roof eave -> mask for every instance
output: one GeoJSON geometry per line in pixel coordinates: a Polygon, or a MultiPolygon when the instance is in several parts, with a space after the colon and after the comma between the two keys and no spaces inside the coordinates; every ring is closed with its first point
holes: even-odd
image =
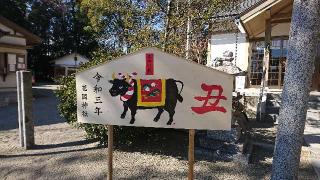
{"type": "Polygon", "coordinates": [[[254,17],[262,11],[269,8],[275,4],[282,1],[283,0],[264,0],[266,1],[261,1],[240,14],[240,20],[245,23],[254,17]]]}
{"type": "Polygon", "coordinates": [[[24,35],[27,41],[27,46],[32,46],[40,44],[42,41],[42,39],[36,35],[32,33],[24,28],[15,23],[4,17],[0,15],[0,22],[6,26],[7,26],[24,35]]]}

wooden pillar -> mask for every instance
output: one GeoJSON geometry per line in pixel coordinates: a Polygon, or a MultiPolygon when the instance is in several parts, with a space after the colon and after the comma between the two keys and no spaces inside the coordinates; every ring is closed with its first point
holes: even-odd
{"type": "Polygon", "coordinates": [[[265,25],[265,46],[264,50],[263,67],[263,72],[260,89],[260,93],[259,100],[257,116],[258,117],[260,117],[256,119],[261,120],[263,115],[264,113],[265,115],[266,105],[266,101],[267,97],[266,93],[264,93],[266,85],[267,87],[268,85],[268,75],[270,56],[271,36],[271,19],[270,10],[267,10],[265,13],[265,20],[266,18],[265,25]]]}
{"type": "MultiPolygon", "coordinates": [[[[264,66],[263,68],[265,72],[265,78],[264,80],[265,86],[268,86],[268,73],[269,69],[270,57],[271,38],[271,34],[272,28],[271,23],[271,19],[266,19],[265,24],[265,44],[264,53],[264,57],[263,62],[264,60],[264,66]]],[[[269,9],[268,11],[270,11],[269,9]]]]}
{"type": "Polygon", "coordinates": [[[107,157],[108,165],[108,169],[107,180],[112,180],[113,178],[113,125],[109,125],[107,126],[108,134],[108,152],[107,157]]]}
{"type": "Polygon", "coordinates": [[[189,140],[188,157],[188,168],[189,166],[188,171],[188,180],[193,180],[194,178],[194,141],[195,131],[194,129],[190,129],[189,132],[189,140]]]}

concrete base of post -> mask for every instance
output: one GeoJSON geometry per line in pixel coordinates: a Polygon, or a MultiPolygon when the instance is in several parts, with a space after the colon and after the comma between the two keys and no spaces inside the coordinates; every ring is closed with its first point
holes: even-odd
{"type": "Polygon", "coordinates": [[[32,76],[31,72],[27,71],[18,71],[16,72],[17,82],[17,90],[18,110],[19,130],[21,147],[23,147],[26,149],[31,149],[34,145],[34,130],[32,102],[33,101],[32,90],[32,76]]]}

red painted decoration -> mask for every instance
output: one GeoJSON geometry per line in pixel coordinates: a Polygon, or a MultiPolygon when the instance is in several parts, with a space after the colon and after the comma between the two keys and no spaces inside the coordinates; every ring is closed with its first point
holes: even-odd
{"type": "Polygon", "coordinates": [[[141,91],[141,101],[144,102],[161,102],[162,96],[163,96],[162,91],[162,83],[161,79],[155,79],[145,80],[141,79],[140,81],[141,91]]]}
{"type": "Polygon", "coordinates": [[[191,107],[192,111],[193,111],[198,114],[202,114],[213,111],[219,111],[225,113],[226,113],[226,109],[224,107],[220,106],[218,106],[220,100],[227,100],[227,98],[221,94],[224,92],[222,86],[218,85],[208,85],[204,83],[202,83],[201,86],[202,90],[206,91],[207,92],[207,96],[203,97],[202,96],[198,96],[194,97],[196,100],[200,101],[204,101],[203,105],[200,107],[191,107]],[[217,92],[217,95],[211,95],[213,90],[217,92]],[[214,103],[208,101],[211,99],[216,99],[212,102],[214,103]]]}
{"type": "Polygon", "coordinates": [[[154,75],[154,54],[152,53],[146,53],[146,70],[145,74],[148,75],[154,75]]]}

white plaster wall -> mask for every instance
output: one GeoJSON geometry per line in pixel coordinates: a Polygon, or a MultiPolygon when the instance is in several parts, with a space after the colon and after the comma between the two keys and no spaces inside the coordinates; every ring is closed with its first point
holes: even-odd
{"type": "MultiPolygon", "coordinates": [[[[0,76],[0,89],[3,88],[9,88],[16,87],[16,76],[15,72],[8,72],[7,76],[6,77],[4,82],[2,76],[0,76]]],[[[18,49],[6,48],[0,47],[0,52],[12,53],[21,55],[25,55],[25,57],[26,58],[27,51],[25,50],[18,49]]],[[[24,61],[27,62],[27,59],[24,61]]],[[[27,63],[26,65],[27,68],[27,63]]]]}
{"type": "Polygon", "coordinates": [[[25,38],[15,37],[9,36],[5,36],[0,38],[0,43],[3,43],[17,45],[21,45],[25,46],[26,44],[26,40],[25,38]]]}
{"type": "MultiPolygon", "coordinates": [[[[223,53],[228,50],[234,53],[234,57],[235,55],[236,41],[236,37],[235,33],[228,33],[226,34],[222,34],[212,35],[212,36],[209,42],[209,46],[210,51],[208,56],[209,58],[207,62],[207,65],[211,64],[214,59],[218,57],[222,57],[223,53]]],[[[247,70],[248,64],[248,60],[249,44],[246,39],[246,34],[244,33],[239,33],[238,35],[237,56],[236,63],[238,67],[242,70],[247,70]]]]}
{"type": "MultiPolygon", "coordinates": [[[[58,65],[70,66],[74,66],[75,64],[74,58],[74,54],[74,53],[67,56],[60,58],[56,60],[55,59],[55,64],[58,65]]],[[[79,65],[81,63],[85,63],[89,61],[89,60],[85,58],[82,56],[77,55],[77,65],[79,65]]]]}
{"type": "MultiPolygon", "coordinates": [[[[282,24],[278,24],[272,27],[272,30],[271,35],[274,36],[289,36],[290,28],[291,23],[280,23],[282,24]]],[[[261,33],[256,37],[263,37],[265,36],[265,32],[263,32],[261,33]]]]}
{"type": "MultiPolygon", "coordinates": [[[[16,88],[16,73],[14,72],[8,72],[7,76],[6,77],[4,81],[2,76],[0,76],[0,89],[3,88],[16,88]]],[[[5,36],[0,38],[0,43],[3,43],[17,45],[26,45],[26,40],[27,39],[20,37],[5,36]]],[[[26,57],[27,51],[23,49],[17,49],[4,47],[0,47],[0,52],[11,53],[16,54],[25,55],[25,59],[26,57]]],[[[11,29],[4,25],[0,23],[0,29],[4,30],[2,31],[10,32],[10,34],[14,34],[14,30],[11,29]]],[[[19,33],[18,35],[23,35],[19,33]]]]}

